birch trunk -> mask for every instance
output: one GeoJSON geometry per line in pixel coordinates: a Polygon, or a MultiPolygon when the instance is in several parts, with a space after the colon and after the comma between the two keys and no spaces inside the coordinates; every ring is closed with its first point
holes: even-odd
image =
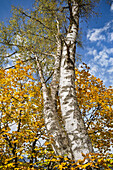
{"type": "MultiPolygon", "coordinates": [[[[39,73],[41,81],[43,93],[44,107],[44,115],[45,123],[48,133],[49,138],[51,142],[53,148],[56,154],[56,155],[60,155],[64,156],[66,154],[71,159],[73,159],[73,155],[69,143],[68,137],[66,132],[62,125],[60,123],[58,119],[58,115],[57,113],[56,106],[54,98],[55,91],[56,91],[58,87],[56,86],[57,87],[53,89],[53,94],[51,97],[51,94],[49,93],[44,80],[42,69],[37,57],[36,56],[36,60],[39,73]],[[52,97],[53,96],[53,99],[52,97]]],[[[54,84],[56,82],[55,77],[53,83],[54,84]]],[[[56,74],[57,73],[58,76],[58,72],[56,70],[56,74]]]]}
{"type": "Polygon", "coordinates": [[[73,0],[71,2],[69,1],[70,16],[71,20],[70,28],[67,34],[64,44],[62,54],[61,64],[60,73],[60,83],[59,90],[60,100],[62,115],[63,119],[70,143],[72,151],[74,156],[74,160],[76,161],[80,159],[83,159],[82,153],[87,154],[85,153],[93,152],[93,150],[91,142],[89,137],[83,120],[77,102],[75,88],[75,52],[77,36],[78,32],[79,22],[79,8],[78,3],[77,3],[73,0]]]}
{"type": "MultiPolygon", "coordinates": [[[[62,43],[61,39],[57,36],[56,35],[57,43],[57,54],[55,56],[54,72],[53,74],[52,81],[50,87],[51,85],[50,89],[51,87],[51,93],[52,99],[54,103],[56,110],[57,108],[57,98],[56,98],[58,95],[59,84],[60,74],[60,67],[61,63],[62,49],[62,43]]],[[[58,32],[59,34],[59,31],[58,32]]]]}
{"type": "Polygon", "coordinates": [[[38,60],[39,59],[36,59],[40,77],[42,85],[44,104],[44,110],[45,124],[51,141],[51,136],[53,136],[53,141],[52,145],[56,155],[60,155],[64,156],[66,154],[70,159],[74,159],[76,161],[80,159],[83,159],[82,153],[86,154],[87,153],[93,152],[92,144],[87,132],[77,101],[75,89],[75,56],[76,44],[79,26],[79,7],[78,3],[74,0],[70,1],[71,0],[68,0],[68,2],[70,13],[70,26],[66,37],[64,41],[63,48],[61,45],[61,39],[57,39],[57,54],[55,57],[55,61],[54,72],[50,88],[51,90],[51,94],[48,90],[45,83],[43,75],[42,69],[38,60]],[[57,98],[56,100],[57,93],[59,93],[62,116],[63,126],[62,126],[60,121],[59,121],[57,109],[57,98]]]}

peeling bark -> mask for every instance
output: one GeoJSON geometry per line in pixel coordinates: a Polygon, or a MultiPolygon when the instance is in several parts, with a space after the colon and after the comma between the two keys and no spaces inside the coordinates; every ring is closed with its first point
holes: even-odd
{"type": "Polygon", "coordinates": [[[76,43],[78,34],[79,24],[79,2],[74,0],[68,0],[68,4],[70,12],[70,24],[69,29],[67,33],[67,35],[63,43],[63,47],[62,44],[61,39],[57,37],[57,55],[55,56],[55,60],[54,71],[52,79],[50,86],[51,94],[48,90],[45,83],[41,66],[37,57],[36,60],[40,77],[42,86],[43,94],[44,106],[44,110],[45,124],[51,141],[53,141],[52,144],[54,150],[57,156],[58,155],[62,155],[62,156],[66,155],[71,159],[75,160],[76,161],[80,159],[83,159],[82,153],[86,154],[87,153],[93,152],[93,147],[83,120],[82,117],[77,101],[75,89],[75,59],[76,43]],[[62,119],[63,124],[61,126],[61,123],[58,117],[57,106],[57,93],[59,94],[61,107],[62,119]]]}
{"type": "Polygon", "coordinates": [[[44,106],[44,113],[45,123],[48,133],[51,143],[56,154],[57,155],[63,155],[67,154],[67,156],[71,159],[73,159],[73,155],[70,147],[67,134],[64,128],[60,123],[58,120],[58,114],[57,114],[53,100],[46,86],[43,75],[42,69],[37,57],[36,56],[37,65],[41,81],[42,85],[43,94],[44,106]]]}
{"type": "Polygon", "coordinates": [[[70,24],[70,28],[67,34],[63,47],[61,64],[60,73],[60,83],[59,90],[60,100],[62,115],[65,126],[70,142],[72,151],[74,156],[74,160],[76,161],[80,159],[83,159],[82,153],[87,154],[85,153],[93,152],[93,150],[91,142],[89,137],[83,120],[77,102],[75,88],[75,66],[74,68],[75,62],[75,54],[76,42],[78,33],[79,23],[79,8],[78,3],[73,0],[68,2],[70,11],[70,16],[71,20],[70,24]]]}

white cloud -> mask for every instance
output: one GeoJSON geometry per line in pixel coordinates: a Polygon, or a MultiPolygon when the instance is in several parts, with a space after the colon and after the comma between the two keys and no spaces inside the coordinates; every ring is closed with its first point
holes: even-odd
{"type": "Polygon", "coordinates": [[[113,65],[113,57],[110,57],[111,54],[113,54],[113,48],[108,48],[104,46],[102,50],[98,52],[96,49],[92,48],[88,48],[88,52],[87,55],[94,56],[93,61],[94,62],[95,62],[101,66],[104,67],[106,67],[110,65],[113,65]]]}
{"type": "Polygon", "coordinates": [[[110,58],[109,61],[110,64],[113,65],[113,58],[110,58]]]}
{"type": "Polygon", "coordinates": [[[108,58],[108,56],[105,50],[103,50],[99,52],[99,54],[103,59],[108,58]]]}
{"type": "Polygon", "coordinates": [[[106,52],[109,54],[113,54],[113,48],[110,48],[106,49],[106,52]]]}
{"type": "Polygon", "coordinates": [[[113,3],[112,1],[111,7],[111,11],[113,11],[113,3]]]}
{"type": "Polygon", "coordinates": [[[87,49],[87,53],[84,55],[87,56],[87,59],[84,58],[84,62],[87,63],[90,68],[90,73],[97,77],[98,77],[102,80],[106,87],[113,86],[113,50],[112,41],[113,43],[113,20],[111,20],[102,27],[98,28],[94,28],[88,31],[87,35],[87,39],[91,42],[89,42],[89,46],[87,49]]]}
{"type": "Polygon", "coordinates": [[[89,49],[88,53],[87,54],[95,56],[96,54],[97,56],[97,50],[95,49],[89,49]]]}
{"type": "Polygon", "coordinates": [[[113,48],[108,48],[104,45],[105,46],[101,47],[101,50],[95,49],[94,47],[90,48],[87,48],[88,51],[86,55],[90,55],[89,56],[88,66],[90,67],[90,73],[95,76],[100,78],[106,86],[113,85],[113,79],[109,76],[113,74],[113,56],[112,58],[113,54],[113,48]]]}
{"type": "Polygon", "coordinates": [[[99,69],[97,65],[91,64],[87,65],[90,67],[90,73],[95,76],[99,69]]]}
{"type": "Polygon", "coordinates": [[[99,63],[97,64],[99,64],[103,67],[107,67],[109,63],[109,60],[105,59],[104,56],[99,60],[99,63]]]}
{"type": "Polygon", "coordinates": [[[101,63],[101,62],[107,59],[108,57],[107,53],[103,50],[104,51],[100,51],[97,56],[96,54],[94,57],[94,61],[100,60],[98,62],[100,61],[100,65],[101,63]]]}
{"type": "Polygon", "coordinates": [[[111,80],[109,80],[112,86],[113,86],[113,76],[109,76],[109,79],[111,80]]]}
{"type": "Polygon", "coordinates": [[[106,72],[110,73],[113,73],[113,68],[111,68],[106,72]]]}
{"type": "Polygon", "coordinates": [[[90,30],[87,35],[87,38],[91,41],[105,40],[106,39],[104,35],[101,35],[101,32],[104,30],[100,29],[92,29],[94,30],[90,30]]]}
{"type": "Polygon", "coordinates": [[[94,57],[94,61],[96,61],[100,59],[102,57],[100,55],[97,55],[94,57]]]}
{"type": "Polygon", "coordinates": [[[103,84],[106,84],[108,82],[108,78],[103,75],[104,76],[100,76],[101,80],[103,80],[103,84]]]}
{"type": "Polygon", "coordinates": [[[113,41],[113,32],[111,33],[110,34],[110,41],[113,41]]]}
{"type": "MultiPolygon", "coordinates": [[[[103,28],[99,28],[97,29],[93,28],[93,29],[88,31],[87,38],[88,39],[92,42],[103,40],[106,40],[106,34],[105,33],[109,30],[107,29],[112,28],[111,24],[113,23],[113,20],[112,20],[106,24],[103,28]]],[[[113,37],[112,33],[110,36],[110,40],[112,41],[112,35],[113,37]]]]}

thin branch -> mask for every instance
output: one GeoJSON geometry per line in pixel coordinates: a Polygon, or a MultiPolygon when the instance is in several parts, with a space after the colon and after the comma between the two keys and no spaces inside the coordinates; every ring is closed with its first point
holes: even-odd
{"type": "Polygon", "coordinates": [[[57,26],[57,30],[58,32],[56,33],[60,34],[60,25],[58,20],[56,16],[57,26]]]}
{"type": "MultiPolygon", "coordinates": [[[[14,147],[12,146],[11,141],[11,139],[10,141],[7,135],[3,135],[3,136],[5,139],[9,144],[10,148],[12,148],[12,152],[13,156],[15,156],[16,144],[17,143],[14,143],[14,147]]],[[[17,163],[17,156],[13,159],[15,159],[15,163],[17,163]]]]}
{"type": "Polygon", "coordinates": [[[35,53],[36,58],[36,62],[37,64],[38,70],[40,77],[42,85],[47,89],[45,81],[43,74],[42,68],[40,63],[38,59],[38,57],[35,53]]]}
{"type": "Polygon", "coordinates": [[[53,54],[41,52],[41,54],[48,56],[56,57],[55,56],[54,54],[53,54]]]}
{"type": "Polygon", "coordinates": [[[17,44],[10,43],[6,41],[7,42],[3,41],[5,42],[0,41],[1,44],[12,46],[23,47],[25,47],[17,44]]]}
{"type": "Polygon", "coordinates": [[[28,47],[21,45],[11,43],[7,42],[1,42],[0,40],[0,43],[5,45],[14,47],[15,46],[19,48],[23,48],[29,51],[32,51],[30,50],[34,47],[32,46],[33,47],[28,47]]]}
{"type": "Polygon", "coordinates": [[[6,68],[3,70],[12,69],[10,68],[15,68],[15,66],[11,66],[6,68]]]}
{"type": "MultiPolygon", "coordinates": [[[[5,57],[10,57],[18,52],[17,51],[13,52],[12,54],[10,54],[7,56],[5,57]]],[[[4,57],[2,56],[0,56],[0,57],[4,57]]]]}
{"type": "Polygon", "coordinates": [[[21,13],[27,17],[32,19],[36,21],[46,28],[50,30],[50,28],[46,26],[43,22],[38,19],[35,18],[27,14],[23,11],[22,10],[17,8],[21,13]]]}
{"type": "Polygon", "coordinates": [[[20,110],[19,118],[20,116],[19,121],[17,133],[18,132],[20,131],[21,121],[21,114],[22,110],[20,110]]]}
{"type": "MultiPolygon", "coordinates": [[[[97,108],[96,108],[93,110],[91,115],[89,119],[90,121],[88,123],[87,128],[88,129],[92,121],[94,121],[94,120],[96,116],[95,117],[95,112],[101,109],[101,107],[99,103],[98,104],[97,108]]],[[[88,121],[88,119],[86,120],[88,121]]]]}
{"type": "MultiPolygon", "coordinates": [[[[29,48],[25,46],[11,43],[4,42],[0,42],[1,43],[5,45],[13,46],[17,46],[18,47],[23,48],[29,51],[29,48]]],[[[41,52],[39,53],[44,55],[48,56],[46,55],[54,57],[56,56],[53,54],[41,52]]],[[[35,59],[36,58],[32,58],[24,61],[22,62],[25,62],[29,60],[35,59]]],[[[17,53],[19,51],[14,52],[17,53]]],[[[30,49],[31,51],[31,46],[30,49]]],[[[10,57],[10,56],[9,55],[9,57],[10,57]]]]}
{"type": "Polygon", "coordinates": [[[49,77],[45,80],[45,82],[46,84],[48,80],[49,82],[49,80],[52,76],[54,72],[52,72],[49,77]]]}
{"type": "Polygon", "coordinates": [[[12,97],[12,98],[18,101],[19,103],[20,101],[13,96],[12,97]]]}
{"type": "Polygon", "coordinates": [[[4,137],[6,141],[8,141],[10,148],[14,149],[13,148],[11,142],[10,141],[12,140],[8,140],[10,139],[6,136],[8,135],[3,135],[3,137],[4,137]]]}
{"type": "Polygon", "coordinates": [[[31,32],[30,31],[29,29],[30,34],[36,36],[40,38],[43,38],[50,41],[55,43],[54,40],[53,40],[46,36],[46,37],[41,35],[35,34],[31,32]]]}
{"type": "MultiPolygon", "coordinates": [[[[35,58],[31,58],[29,59],[24,60],[21,62],[26,62],[31,60],[35,60],[35,58]]],[[[3,70],[5,70],[13,68],[15,68],[15,65],[8,67],[3,70]]],[[[20,63],[19,64],[20,66],[20,63]]]]}

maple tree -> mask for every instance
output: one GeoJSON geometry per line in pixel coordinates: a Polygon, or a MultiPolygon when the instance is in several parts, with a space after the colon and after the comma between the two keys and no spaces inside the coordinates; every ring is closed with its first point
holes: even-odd
{"type": "MultiPolygon", "coordinates": [[[[72,164],[68,162],[68,158],[64,158],[63,162],[59,164],[60,157],[55,157],[54,152],[50,146],[50,143],[45,129],[43,114],[42,112],[43,108],[43,101],[41,89],[41,84],[34,81],[36,81],[33,77],[33,71],[32,66],[23,66],[23,62],[17,62],[14,68],[8,70],[1,69],[0,74],[0,87],[1,91],[0,96],[0,111],[1,115],[0,120],[1,121],[0,128],[0,146],[1,150],[0,155],[0,167],[5,169],[10,168],[27,168],[32,166],[37,165],[38,168],[43,169],[49,167],[52,163],[52,167],[65,168],[72,164]],[[23,163],[20,161],[25,159],[25,158],[29,159],[23,163]]],[[[94,160],[94,159],[98,159],[98,163],[104,165],[106,169],[109,169],[107,165],[111,160],[111,152],[110,154],[112,140],[110,137],[112,133],[112,110],[113,98],[112,100],[113,89],[109,88],[107,89],[103,84],[101,80],[93,76],[89,73],[89,69],[85,63],[84,68],[80,71],[76,68],[76,88],[77,96],[80,108],[87,127],[88,128],[88,132],[91,137],[93,145],[99,152],[94,156],[90,157],[91,160],[93,160],[89,165],[93,165],[94,160]],[[92,98],[94,100],[91,102],[92,98]]],[[[78,167],[84,168],[88,165],[83,165],[79,163],[78,167]]],[[[61,116],[60,109],[59,111],[59,117],[61,116]]],[[[59,98],[58,101],[59,104],[59,98]]]]}
{"type": "MultiPolygon", "coordinates": [[[[37,147],[36,144],[37,140],[43,137],[43,139],[45,134],[44,125],[44,121],[42,115],[42,100],[40,90],[40,84],[36,85],[35,86],[34,78],[31,76],[32,72],[30,70],[28,75],[28,71],[31,67],[31,66],[21,67],[20,64],[16,64],[15,69],[12,69],[8,71],[1,69],[0,74],[0,90],[1,88],[0,97],[0,110],[1,114],[0,118],[1,122],[0,127],[0,144],[1,152],[0,150],[1,167],[7,167],[6,169],[14,166],[15,168],[18,164],[18,160],[21,159],[23,154],[27,154],[27,156],[30,160],[30,163],[34,162],[33,161],[33,154],[35,154],[35,150],[37,147]],[[39,96],[36,99],[35,96],[39,96]]],[[[37,149],[41,148],[41,146],[37,149]]]]}
{"type": "MultiPolygon", "coordinates": [[[[1,103],[3,114],[3,121],[1,128],[5,134],[1,139],[2,144],[4,144],[4,150],[8,150],[10,145],[11,150],[7,152],[14,157],[12,165],[17,166],[18,154],[22,155],[26,149],[31,164],[39,158],[45,158],[45,154],[49,159],[42,159],[43,166],[52,162],[57,162],[56,158],[52,160],[43,152],[49,153],[43,148],[35,152],[34,146],[36,146],[37,141],[40,138],[48,139],[49,143],[46,143],[46,148],[51,145],[49,148],[53,155],[60,156],[68,156],[69,160],[74,160],[76,163],[86,155],[88,163],[81,166],[79,162],[79,168],[86,168],[91,165],[93,170],[96,163],[97,156],[93,152],[93,146],[99,148],[100,153],[107,152],[110,148],[111,121],[108,119],[111,115],[112,107],[108,103],[112,102],[108,96],[112,91],[112,89],[107,89],[94,77],[89,78],[89,73],[84,71],[78,72],[80,80],[77,77],[77,72],[75,72],[75,64],[76,44],[80,45],[79,38],[79,19],[86,18],[94,13],[93,9],[98,0],[69,0],[62,1],[52,0],[48,1],[42,0],[36,1],[33,8],[31,11],[13,7],[13,15],[8,24],[1,23],[0,27],[1,33],[0,37],[1,51],[1,65],[4,65],[10,62],[20,61],[19,65],[11,66],[17,69],[10,69],[9,72],[4,72],[6,84],[6,89],[4,90],[4,85],[2,82],[1,91],[3,90],[3,99],[1,103]],[[20,141],[25,145],[24,149],[21,149],[18,137],[22,138],[23,132],[26,136],[24,141],[20,141]],[[16,134],[13,130],[11,135],[10,123],[14,123],[17,127],[16,134]],[[10,108],[10,112],[14,114],[13,118],[8,117],[10,108]],[[104,142],[99,142],[104,135],[104,142]],[[27,78],[32,79],[33,80],[27,83],[27,78]],[[34,80],[33,75],[38,80],[34,80]],[[38,133],[37,128],[39,128],[40,133],[38,133]],[[7,140],[7,145],[3,142],[7,140]],[[99,130],[99,127],[102,131],[102,134],[99,130]],[[14,77],[10,77],[12,73],[14,77]],[[103,93],[105,97],[103,101],[103,93]],[[90,161],[90,158],[95,161],[90,161]],[[8,73],[9,78],[6,77],[8,73]],[[23,67],[20,66],[22,63],[23,67]],[[90,139],[91,136],[92,142],[90,139]]],[[[3,166],[10,166],[8,153],[4,155],[7,157],[6,162],[3,166]]],[[[68,160],[62,164],[54,165],[62,169],[63,166],[67,166],[68,160]]],[[[103,161],[102,153],[99,160],[103,161]]]]}

